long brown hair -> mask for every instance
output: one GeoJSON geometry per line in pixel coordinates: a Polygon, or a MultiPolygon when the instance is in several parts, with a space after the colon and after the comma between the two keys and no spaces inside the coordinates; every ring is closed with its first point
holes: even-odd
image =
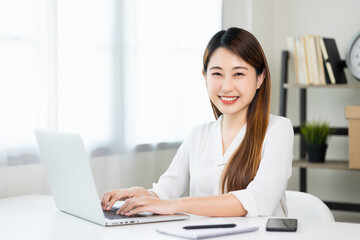
{"type": "MultiPolygon", "coordinates": [[[[265,136],[269,120],[270,84],[271,83],[270,74],[267,61],[261,45],[253,35],[245,30],[238,28],[231,28],[229,29],[220,31],[214,35],[208,44],[203,57],[203,68],[204,74],[206,74],[209,61],[212,55],[217,48],[221,47],[225,48],[238,56],[255,68],[257,77],[264,72],[265,77],[261,86],[257,90],[253,99],[248,108],[246,118],[246,133],[242,142],[227,164],[222,174],[220,185],[223,193],[238,190],[245,189],[249,183],[253,180],[257,172],[261,159],[261,153],[263,141],[265,136]]],[[[222,114],[216,106],[211,101],[211,105],[216,119],[218,119],[222,114]]]]}

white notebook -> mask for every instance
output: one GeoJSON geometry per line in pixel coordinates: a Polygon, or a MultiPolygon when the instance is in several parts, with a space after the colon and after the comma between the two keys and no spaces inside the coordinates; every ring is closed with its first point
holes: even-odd
{"type": "Polygon", "coordinates": [[[257,226],[253,226],[243,225],[237,224],[237,226],[232,228],[215,228],[203,229],[189,230],[183,229],[184,226],[199,225],[223,224],[230,223],[221,218],[212,219],[208,220],[191,222],[187,224],[182,223],[182,225],[169,226],[161,228],[155,230],[160,233],[177,237],[180,237],[188,239],[203,239],[224,236],[238,234],[256,231],[260,228],[257,226]]]}

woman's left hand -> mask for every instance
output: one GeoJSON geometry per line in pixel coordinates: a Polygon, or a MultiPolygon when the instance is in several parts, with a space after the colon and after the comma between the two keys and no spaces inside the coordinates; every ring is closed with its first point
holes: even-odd
{"type": "Polygon", "coordinates": [[[153,197],[145,196],[144,197],[134,198],[127,199],[123,205],[116,213],[128,216],[129,216],[142,212],[150,212],[160,214],[175,214],[177,211],[177,201],[176,199],[172,200],[165,200],[153,197]]]}

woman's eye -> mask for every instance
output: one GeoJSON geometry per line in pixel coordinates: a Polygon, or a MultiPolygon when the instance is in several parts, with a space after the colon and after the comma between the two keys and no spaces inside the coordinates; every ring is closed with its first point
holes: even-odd
{"type": "Polygon", "coordinates": [[[241,73],[236,73],[235,76],[243,76],[245,74],[241,73]]]}
{"type": "Polygon", "coordinates": [[[212,73],[213,76],[221,76],[221,74],[217,72],[212,73]]]}

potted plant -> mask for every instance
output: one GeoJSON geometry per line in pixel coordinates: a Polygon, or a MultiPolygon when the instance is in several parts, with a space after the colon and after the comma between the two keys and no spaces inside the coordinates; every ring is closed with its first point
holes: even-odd
{"type": "Polygon", "coordinates": [[[325,121],[323,122],[319,120],[318,121],[314,120],[315,121],[309,121],[302,125],[300,128],[301,135],[303,136],[307,146],[307,149],[309,162],[325,162],[325,157],[327,146],[327,139],[330,134],[332,134],[332,131],[330,127],[328,122],[325,121]]]}

